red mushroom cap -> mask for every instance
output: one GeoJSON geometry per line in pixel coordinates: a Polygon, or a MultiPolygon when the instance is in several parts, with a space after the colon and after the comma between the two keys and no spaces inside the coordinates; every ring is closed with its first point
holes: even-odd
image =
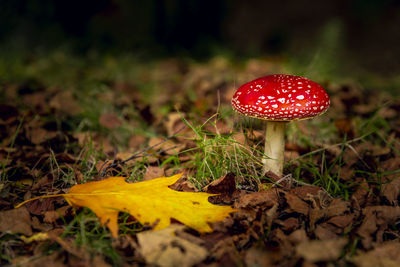
{"type": "Polygon", "coordinates": [[[329,108],[330,102],[330,98],[324,89],[318,84],[306,78],[298,76],[278,74],[280,75],[271,75],[259,78],[249,82],[243,85],[237,90],[232,99],[232,105],[235,110],[247,116],[268,120],[283,121],[287,121],[305,119],[314,117],[324,113],[329,108]]]}

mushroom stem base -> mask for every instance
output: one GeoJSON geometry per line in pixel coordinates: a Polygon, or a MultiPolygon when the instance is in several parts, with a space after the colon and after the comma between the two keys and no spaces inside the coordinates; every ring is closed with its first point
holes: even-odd
{"type": "Polygon", "coordinates": [[[285,130],[287,122],[282,122],[266,121],[265,147],[264,156],[262,161],[263,163],[263,174],[265,174],[269,171],[271,171],[280,177],[282,176],[283,171],[284,155],[285,135],[285,130]]]}

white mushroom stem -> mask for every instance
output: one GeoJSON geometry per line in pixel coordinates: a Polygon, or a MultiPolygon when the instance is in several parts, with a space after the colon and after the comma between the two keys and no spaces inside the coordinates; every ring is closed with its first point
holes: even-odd
{"type": "Polygon", "coordinates": [[[285,136],[285,132],[286,122],[266,121],[265,146],[264,156],[262,161],[263,163],[263,174],[268,173],[266,172],[271,171],[280,177],[282,176],[283,170],[284,156],[285,136]]]}

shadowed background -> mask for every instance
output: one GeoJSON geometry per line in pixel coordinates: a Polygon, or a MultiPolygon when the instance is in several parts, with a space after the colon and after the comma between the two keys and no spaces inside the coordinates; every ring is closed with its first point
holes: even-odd
{"type": "Polygon", "coordinates": [[[328,72],[352,71],[358,73],[371,72],[385,76],[397,76],[400,69],[400,32],[398,28],[400,24],[400,2],[393,0],[340,0],[336,1],[300,0],[265,1],[259,0],[248,1],[232,0],[213,1],[161,0],[132,1],[124,0],[88,0],[84,1],[72,0],[19,0],[15,1],[0,1],[0,40],[4,51],[47,49],[67,47],[77,53],[87,53],[91,51],[118,53],[123,51],[143,55],[147,57],[183,56],[200,59],[222,53],[237,57],[251,57],[264,56],[293,58],[300,67],[321,68],[319,64],[323,62],[328,72]]]}

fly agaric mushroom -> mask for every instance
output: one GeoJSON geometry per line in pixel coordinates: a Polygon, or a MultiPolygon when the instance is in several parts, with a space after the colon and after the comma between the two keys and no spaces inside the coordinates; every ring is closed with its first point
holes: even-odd
{"type": "Polygon", "coordinates": [[[315,117],[322,114],[329,108],[330,102],[330,98],[324,89],[318,84],[306,78],[298,76],[278,74],[262,77],[249,82],[241,86],[234,95],[231,102],[234,110],[247,116],[256,118],[266,120],[265,149],[263,160],[263,174],[271,171],[277,175],[282,176],[284,156],[284,137],[286,124],[290,121],[308,119],[315,117]]]}

